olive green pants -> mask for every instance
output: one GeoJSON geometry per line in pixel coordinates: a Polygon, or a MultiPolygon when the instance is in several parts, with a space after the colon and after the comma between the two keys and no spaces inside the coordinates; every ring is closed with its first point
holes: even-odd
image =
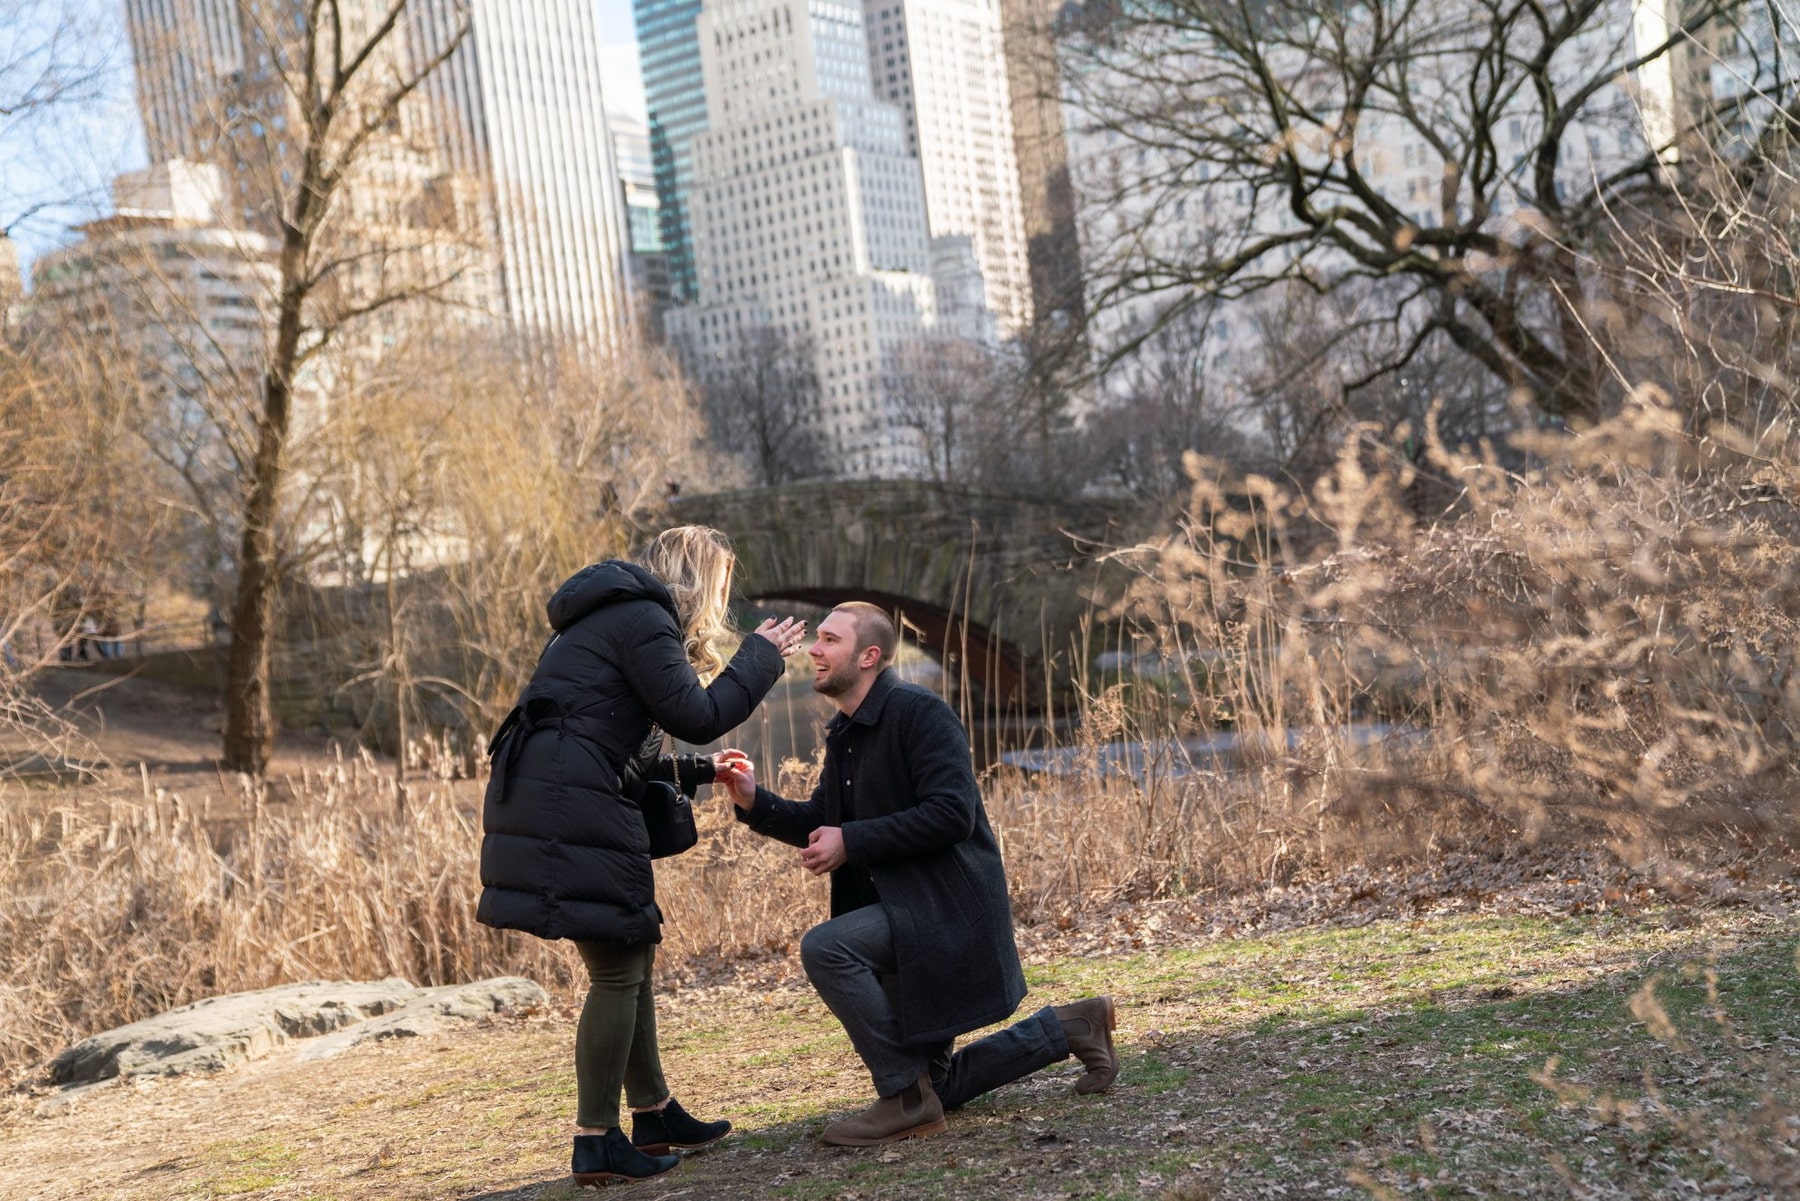
{"type": "Polygon", "coordinates": [[[576,1034],[576,1069],[578,1093],[577,1125],[584,1127],[609,1128],[620,1126],[620,1096],[622,1087],[630,1107],[647,1109],[670,1096],[662,1072],[657,1041],[652,981],[656,944],[632,946],[594,942],[575,942],[589,975],[590,984],[576,1034]]]}

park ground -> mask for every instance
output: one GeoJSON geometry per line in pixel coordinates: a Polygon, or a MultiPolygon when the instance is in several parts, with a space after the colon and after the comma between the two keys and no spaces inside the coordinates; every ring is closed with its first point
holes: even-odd
{"type": "MultiPolygon", "coordinates": [[[[1768,903],[1557,914],[1498,903],[1484,912],[1394,917],[1244,937],[1184,938],[1182,905],[1153,906],[1136,935],[1069,935],[1086,950],[1063,958],[1033,954],[1028,973],[1038,1003],[1109,990],[1120,1002],[1121,1078],[1107,1096],[1077,1097],[1073,1063],[994,1093],[953,1116],[948,1134],[873,1150],[832,1149],[816,1141],[823,1121],[865,1102],[868,1084],[833,1018],[805,988],[777,971],[662,998],[664,1061],[677,1094],[699,1113],[731,1115],[739,1129],[665,1178],[628,1188],[636,1198],[1154,1198],[1160,1201],[1276,1197],[1779,1197],[1800,1191],[1799,985],[1793,920],[1768,903]]],[[[13,1095],[0,1122],[8,1153],[0,1165],[0,1195],[10,1198],[254,1198],[555,1200],[580,1195],[567,1183],[573,1010],[562,1006],[483,1027],[354,1048],[335,1059],[306,1062],[292,1049],[222,1075],[112,1086],[71,1098],[41,1087],[13,1095]]]]}
{"type": "MultiPolygon", "coordinates": [[[[660,1008],[666,1069],[677,1094],[696,1113],[732,1117],[738,1130],[666,1177],[608,1194],[578,1194],[567,1181],[575,1011],[564,997],[540,1012],[306,1060],[302,1043],[221,1075],[129,1083],[69,1094],[38,1083],[0,1098],[0,1198],[161,1201],[232,1197],[333,1201],[446,1198],[474,1201],[563,1201],[569,1197],[871,1199],[1525,1197],[1746,1199],[1800,1196],[1800,922],[1792,885],[1718,872],[1675,897],[1603,855],[1520,850],[1481,858],[1449,857],[1236,898],[1180,897],[1125,903],[1020,930],[1034,1006],[1107,991],[1119,999],[1122,1075],[1108,1095],[1077,1097],[1073,1062],[997,1092],[952,1116],[948,1134],[873,1150],[827,1149],[816,1140],[823,1123],[868,1101],[868,1084],[837,1024],[796,975],[792,947],[705,971],[670,962],[660,1008]]],[[[145,772],[204,776],[210,732],[153,690],[109,689],[108,741],[154,762],[145,772]]],[[[301,743],[293,770],[331,750],[301,743]]]]}

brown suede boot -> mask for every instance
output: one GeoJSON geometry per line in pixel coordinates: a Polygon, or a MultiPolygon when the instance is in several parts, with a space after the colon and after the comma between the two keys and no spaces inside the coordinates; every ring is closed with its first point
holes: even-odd
{"type": "Polygon", "coordinates": [[[914,1085],[893,1096],[878,1099],[874,1104],[854,1115],[829,1124],[821,1136],[825,1144],[844,1146],[871,1146],[913,1137],[920,1137],[944,1132],[947,1128],[942,1106],[932,1087],[929,1074],[922,1074],[914,1085]]]}
{"type": "Polygon", "coordinates": [[[1086,1095],[1103,1092],[1112,1084],[1117,1074],[1118,1064],[1112,1036],[1116,1021],[1116,1008],[1110,996],[1102,996],[1052,1008],[1060,1022],[1071,1053],[1089,1070],[1077,1083],[1076,1092],[1086,1095]]]}

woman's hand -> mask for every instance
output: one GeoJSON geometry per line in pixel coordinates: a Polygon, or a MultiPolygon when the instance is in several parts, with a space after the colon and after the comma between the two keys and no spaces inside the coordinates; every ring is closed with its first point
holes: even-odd
{"type": "Polygon", "coordinates": [[[756,781],[754,765],[748,755],[738,749],[727,749],[711,755],[715,776],[714,785],[726,788],[734,804],[748,811],[755,803],[756,781]]]}
{"type": "Polygon", "coordinates": [[[791,617],[778,621],[774,618],[765,619],[753,633],[770,641],[785,659],[799,650],[806,637],[806,622],[791,617]]]}

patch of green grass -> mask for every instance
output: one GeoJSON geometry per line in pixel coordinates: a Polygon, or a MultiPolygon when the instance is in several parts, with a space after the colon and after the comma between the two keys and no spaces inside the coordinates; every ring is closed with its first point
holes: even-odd
{"type": "Polygon", "coordinates": [[[738,1107],[733,1114],[739,1130],[733,1137],[756,1149],[781,1150],[815,1139],[827,1115],[815,1101],[795,1100],[769,1100],[738,1107]]]}
{"type": "MultiPolygon", "coordinates": [[[[1778,940],[1732,954],[1711,967],[1658,976],[1639,967],[1559,995],[1495,1003],[1443,1003],[1403,1010],[1371,1024],[1360,1038],[1323,1040],[1322,1027],[1291,1011],[1255,1024],[1250,1042],[1286,1041],[1302,1060],[1309,1053],[1321,1059],[1307,1070],[1270,1078],[1251,1100],[1274,1118],[1272,1130],[1290,1129],[1329,1143],[1386,1143],[1376,1177],[1441,1195],[1467,1195],[1463,1185],[1436,1180],[1445,1171],[1487,1177],[1493,1169],[1545,1163],[1552,1150],[1605,1180],[1632,1179],[1660,1185],[1678,1170],[1694,1172],[1693,1155],[1670,1150],[1682,1131],[1679,1114],[1723,1106],[1743,1109],[1768,1095],[1770,1064],[1727,1031],[1791,1029],[1800,1011],[1800,992],[1787,943],[1778,940]],[[1456,1128],[1469,1114],[1504,1114],[1500,1128],[1468,1134],[1456,1128]],[[1644,1020],[1643,987],[1654,978],[1664,1020],[1644,1020]],[[1532,1079],[1555,1056],[1557,1089],[1532,1079]],[[1702,1060],[1735,1061],[1735,1071],[1700,1071],[1702,1060]],[[1458,1151],[1453,1157],[1416,1145],[1423,1136],[1458,1151]],[[1625,1123],[1610,1142],[1592,1131],[1625,1123]],[[1721,1023],[1723,1010],[1741,1015],[1721,1023]]],[[[1480,979],[1479,966],[1466,959],[1455,974],[1480,979]]],[[[1549,1188],[1555,1176],[1536,1173],[1537,1184],[1549,1188]]],[[[1797,1102],[1790,1087],[1783,1104],[1797,1102]]]]}
{"type": "MultiPolygon", "coordinates": [[[[1121,1079],[1106,1096],[1077,1097],[1078,1065],[1066,1063],[988,1095],[951,1117],[948,1134],[886,1148],[832,1149],[817,1144],[822,1123],[867,1102],[866,1085],[831,1014],[807,994],[777,990],[750,1008],[699,996],[668,1025],[671,1079],[738,1129],[643,1195],[788,1197],[791,1201],[1130,1198],[1134,1201],[1231,1201],[1276,1195],[1299,1198],[1627,1195],[1800,1195],[1777,1179],[1756,1180],[1756,1154],[1778,1167],[1800,1161],[1800,1085],[1800,983],[1793,922],[1699,910],[1677,917],[1432,917],[1031,966],[1032,1007],[1105,991],[1119,1000],[1121,1079]]],[[[449,1075],[413,1076],[387,1092],[321,1107],[330,1128],[373,1130],[400,1108],[415,1131],[444,1127],[432,1163],[408,1153],[358,1171],[260,1139],[211,1145],[143,1178],[144,1196],[218,1198],[256,1193],[365,1201],[478,1195],[513,1201],[588,1201],[559,1174],[575,1087],[562,1028],[504,1033],[519,1048],[507,1062],[475,1049],[449,1075]]]]}
{"type": "MultiPolygon", "coordinates": [[[[1771,924],[1716,945],[1706,932],[1650,914],[1636,921],[1601,916],[1448,918],[1301,933],[1113,958],[1033,965],[1027,980],[1047,1001],[1107,991],[1120,1001],[1122,1072],[1109,1096],[1080,1099],[1050,1074],[994,1094],[951,1118],[953,1142],[926,1139],[894,1156],[807,1152],[822,1116],[807,1106],[763,1106],[738,1146],[771,1156],[762,1178],[796,1201],[856,1195],[938,1201],[977,1196],[1249,1198],[1279,1186],[1288,1196],[1365,1195],[1385,1189],[1427,1197],[1563,1194],[1599,1184],[1641,1195],[1718,1179],[1744,1186],[1746,1140],[1732,1133],[1770,1102],[1784,1115],[1800,1108],[1784,1054],[1800,1025],[1800,982],[1791,930],[1771,924]]],[[[789,1047],[796,1063],[824,1040],[789,1047]]],[[[696,1182],[713,1170],[694,1163],[696,1182]]]]}
{"type": "Polygon", "coordinates": [[[206,1174],[190,1195],[197,1197],[221,1197],[236,1196],[273,1187],[288,1181],[298,1156],[294,1149],[268,1139],[252,1139],[213,1144],[201,1150],[196,1157],[204,1167],[206,1174]]]}
{"type": "Polygon", "coordinates": [[[1185,1085],[1192,1075],[1192,1069],[1176,1063],[1154,1053],[1133,1054],[1126,1052],[1120,1056],[1120,1072],[1128,1076],[1134,1088],[1153,1094],[1167,1092],[1185,1085]]]}
{"type": "Polygon", "coordinates": [[[526,1094],[532,1101],[553,1106],[565,1105],[577,1095],[577,1089],[572,1068],[559,1074],[549,1076],[527,1090],[526,1094]]]}
{"type": "Polygon", "coordinates": [[[747,1066],[757,1067],[778,1065],[806,1061],[819,1054],[828,1051],[835,1052],[848,1042],[840,1032],[836,1037],[817,1038],[753,1053],[744,1058],[742,1062],[747,1066]]]}

